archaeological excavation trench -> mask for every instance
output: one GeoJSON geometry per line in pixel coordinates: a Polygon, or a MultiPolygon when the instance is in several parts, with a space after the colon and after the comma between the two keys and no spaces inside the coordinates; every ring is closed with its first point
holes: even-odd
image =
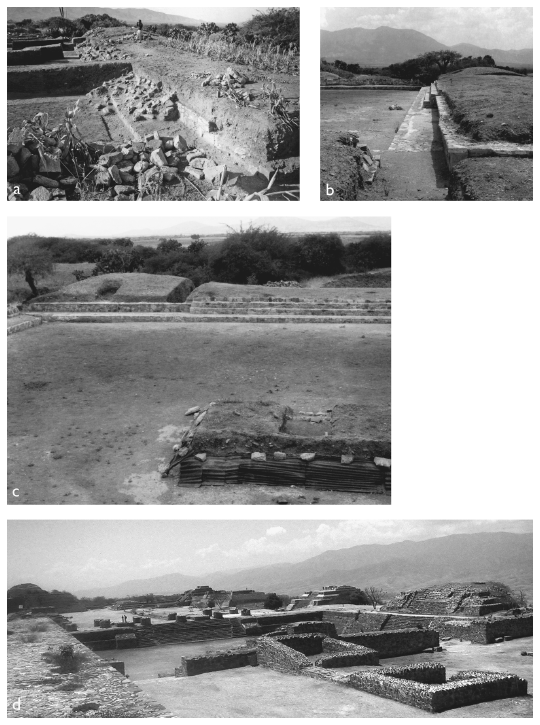
{"type": "Polygon", "coordinates": [[[159,45],[137,48],[129,35],[113,39],[90,37],[62,52],[64,58],[34,64],[23,56],[26,50],[12,50],[8,74],[8,197],[12,200],[127,200],[131,199],[252,200],[297,199],[299,187],[299,131],[298,82],[279,74],[266,74],[185,53],[176,54],[159,45]],[[281,85],[288,82],[287,98],[283,98],[281,85]],[[75,113],[66,120],[66,110],[75,113]]]}
{"type": "Polygon", "coordinates": [[[321,201],[357,200],[523,200],[532,198],[532,79],[496,69],[471,68],[443,76],[431,85],[414,90],[389,88],[380,90],[322,87],[321,94],[321,201]],[[509,110],[497,100],[503,92],[506,105],[513,102],[515,114],[510,113],[514,123],[507,123],[509,110]],[[530,132],[526,126],[530,116],[530,132]]]}
{"type": "MultiPolygon", "coordinates": [[[[175,605],[149,611],[124,602],[105,609],[91,611],[67,610],[69,614],[39,612],[53,607],[39,607],[24,619],[10,619],[8,635],[8,694],[10,701],[32,688],[32,697],[25,700],[24,716],[69,717],[78,712],[92,712],[92,716],[175,717],[237,717],[300,716],[313,711],[317,717],[342,713],[347,717],[417,717],[425,710],[433,717],[444,711],[481,717],[530,716],[533,660],[518,655],[521,649],[532,646],[532,612],[518,619],[503,611],[496,620],[470,617],[448,622],[449,626],[464,623],[459,633],[445,629],[445,617],[417,615],[414,623],[389,613],[317,606],[270,614],[232,607],[202,609],[175,605]],[[63,652],[83,662],[75,675],[49,666],[56,652],[63,652]],[[502,635],[493,646],[473,638],[466,628],[498,630],[502,635]],[[39,624],[39,643],[21,636],[31,623],[39,624]]],[[[439,605],[440,593],[431,592],[431,610],[439,605]]]]}
{"type": "Polygon", "coordinates": [[[274,504],[346,503],[388,503],[391,479],[390,410],[390,288],[279,288],[208,283],[194,289],[191,281],[168,275],[121,274],[92,277],[36,299],[10,318],[12,337],[13,371],[26,367],[22,357],[39,348],[54,367],[45,372],[12,377],[11,439],[13,444],[9,481],[14,487],[24,480],[27,494],[21,503],[48,497],[60,503],[120,502],[124,503],[251,502],[274,504]],[[41,462],[28,468],[24,461],[25,438],[37,429],[41,462]],[[91,435],[73,439],[73,423],[91,435]],[[77,422],[78,399],[84,402],[85,417],[77,422]],[[56,399],[54,414],[46,414],[49,395],[56,399]],[[27,418],[33,402],[40,414],[27,418]],[[48,424],[38,433],[42,416],[47,415],[48,424]],[[302,366],[298,367],[298,345],[302,345],[302,366]]]}

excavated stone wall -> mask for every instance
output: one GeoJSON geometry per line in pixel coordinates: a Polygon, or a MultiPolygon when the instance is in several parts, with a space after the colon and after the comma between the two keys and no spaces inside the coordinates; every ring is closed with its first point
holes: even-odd
{"type": "Polygon", "coordinates": [[[82,95],[90,91],[106,81],[114,79],[132,70],[131,63],[122,61],[110,61],[88,64],[55,64],[31,67],[18,66],[9,69],[7,77],[7,91],[17,93],[33,93],[42,94],[45,90],[51,95],[59,94],[64,95],[70,92],[82,95]]]}
{"type": "Polygon", "coordinates": [[[340,640],[371,648],[377,651],[381,658],[390,657],[398,657],[422,652],[426,649],[439,646],[439,632],[432,630],[406,629],[395,631],[391,630],[354,634],[345,634],[340,636],[340,640]]]}
{"type": "Polygon", "coordinates": [[[447,681],[445,668],[439,664],[418,664],[413,666],[381,668],[373,672],[356,672],[350,675],[347,685],[366,692],[400,702],[431,712],[440,712],[481,702],[512,697],[527,695],[527,681],[509,673],[498,673],[475,671],[461,671],[447,681]]]}
{"type": "Polygon", "coordinates": [[[257,666],[257,651],[254,647],[240,651],[222,652],[217,652],[210,655],[203,655],[195,657],[182,657],[181,662],[179,667],[175,668],[175,677],[184,677],[193,676],[208,672],[237,668],[248,666],[257,666]]]}

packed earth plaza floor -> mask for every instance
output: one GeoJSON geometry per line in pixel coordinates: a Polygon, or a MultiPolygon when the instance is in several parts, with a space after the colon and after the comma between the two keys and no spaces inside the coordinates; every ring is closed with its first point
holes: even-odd
{"type": "Polygon", "coordinates": [[[255,402],[263,406],[291,406],[294,410],[317,411],[344,405],[343,410],[354,409],[355,425],[369,438],[389,438],[390,412],[390,325],[211,323],[111,323],[46,323],[9,337],[9,488],[20,487],[22,496],[15,500],[9,489],[10,503],[41,504],[129,504],[244,503],[271,504],[284,497],[283,503],[389,503],[389,496],[260,486],[204,486],[200,488],[178,488],[172,476],[163,480],[157,466],[169,460],[185,424],[184,410],[218,400],[234,402],[233,408],[255,402]],[[297,364],[300,349],[303,365],[297,364]]]}

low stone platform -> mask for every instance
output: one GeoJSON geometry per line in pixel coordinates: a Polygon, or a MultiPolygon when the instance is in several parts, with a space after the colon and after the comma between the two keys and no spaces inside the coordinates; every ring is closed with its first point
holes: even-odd
{"type": "Polygon", "coordinates": [[[20,314],[8,318],[7,325],[7,335],[11,335],[33,327],[41,325],[42,321],[41,317],[32,315],[26,315],[20,314]]]}
{"type": "Polygon", "coordinates": [[[506,142],[477,142],[460,133],[456,123],[452,120],[449,106],[443,95],[437,93],[436,100],[439,116],[439,126],[448,167],[452,171],[458,163],[468,158],[492,157],[533,158],[533,144],[521,144],[506,142]]]}

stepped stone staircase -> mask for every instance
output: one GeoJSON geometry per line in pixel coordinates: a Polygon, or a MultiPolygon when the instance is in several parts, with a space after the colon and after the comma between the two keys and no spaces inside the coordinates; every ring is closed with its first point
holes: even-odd
{"type": "Polygon", "coordinates": [[[241,298],[231,298],[224,300],[197,298],[191,302],[177,303],[121,303],[99,302],[69,302],[33,303],[27,308],[31,314],[37,314],[45,321],[81,322],[193,322],[304,323],[326,323],[387,324],[391,322],[391,300],[328,299],[322,300],[272,297],[266,300],[257,300],[241,298]]]}
{"type": "Polygon", "coordinates": [[[203,623],[196,622],[179,624],[173,622],[169,624],[161,624],[146,628],[137,628],[136,632],[139,647],[148,647],[161,645],[176,644],[184,642],[189,642],[246,637],[246,632],[238,619],[228,619],[226,620],[209,620],[203,623]]]}

